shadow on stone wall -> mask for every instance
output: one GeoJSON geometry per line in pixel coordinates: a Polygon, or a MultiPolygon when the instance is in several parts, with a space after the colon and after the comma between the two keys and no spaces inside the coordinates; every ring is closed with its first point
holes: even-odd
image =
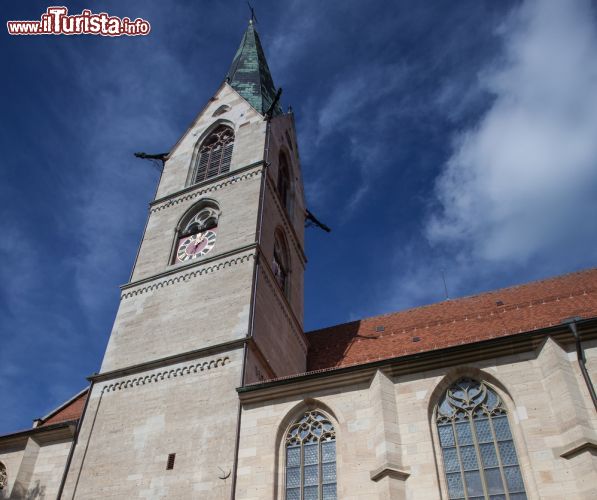
{"type": "Polygon", "coordinates": [[[35,500],[44,499],[45,497],[45,486],[41,486],[39,481],[37,481],[35,486],[33,489],[29,489],[29,490],[24,498],[27,500],[35,500]]]}
{"type": "MultiPolygon", "coordinates": [[[[37,481],[34,487],[30,488],[26,491],[24,487],[20,483],[15,484],[11,495],[9,500],[44,500],[46,497],[45,493],[46,487],[41,485],[39,480],[37,481]]],[[[1,499],[6,497],[0,497],[1,499]]]]}

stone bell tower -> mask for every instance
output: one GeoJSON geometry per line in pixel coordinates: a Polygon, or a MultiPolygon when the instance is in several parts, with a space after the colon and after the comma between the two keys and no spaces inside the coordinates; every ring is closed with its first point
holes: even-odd
{"type": "Polygon", "coordinates": [[[99,375],[90,376],[92,387],[61,499],[88,499],[231,498],[234,490],[239,407],[236,388],[251,382],[305,371],[307,344],[303,332],[304,200],[293,115],[282,110],[256,29],[250,22],[224,82],[167,156],[155,199],[150,204],[147,224],[129,283],[122,286],[120,305],[99,375]]]}

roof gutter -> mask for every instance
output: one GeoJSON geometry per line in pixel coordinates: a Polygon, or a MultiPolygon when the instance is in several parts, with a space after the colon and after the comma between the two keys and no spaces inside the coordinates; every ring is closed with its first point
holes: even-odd
{"type": "MultiPolygon", "coordinates": [[[[438,349],[351,365],[324,370],[319,370],[290,376],[283,378],[236,388],[241,398],[246,394],[276,387],[288,385],[325,377],[330,377],[394,365],[399,365],[403,366],[410,363],[422,362],[433,358],[450,356],[474,350],[478,358],[479,348],[485,346],[507,347],[517,342],[528,343],[547,335],[562,334],[566,335],[568,329],[564,330],[568,323],[562,323],[522,333],[517,333],[466,344],[462,344],[438,349]]],[[[597,317],[575,321],[576,325],[593,323],[597,327],[597,317]]],[[[595,389],[589,389],[593,397],[595,389]]],[[[582,370],[586,371],[584,364],[582,370]]]]}
{"type": "Polygon", "coordinates": [[[587,369],[586,366],[586,358],[582,344],[581,335],[577,327],[582,318],[578,317],[575,317],[563,322],[567,324],[575,339],[576,350],[578,363],[594,406],[597,411],[597,395],[593,384],[587,369]]]}
{"type": "Polygon", "coordinates": [[[77,419],[72,419],[70,420],[63,421],[52,424],[44,425],[8,434],[0,435],[0,440],[20,438],[28,437],[34,435],[48,432],[71,427],[75,427],[77,423],[77,419]]]}

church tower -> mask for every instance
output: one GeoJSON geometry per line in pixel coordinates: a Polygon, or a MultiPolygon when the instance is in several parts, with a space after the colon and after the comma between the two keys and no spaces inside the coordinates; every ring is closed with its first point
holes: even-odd
{"type": "Polygon", "coordinates": [[[224,82],[166,157],[155,199],[150,203],[147,223],[129,283],[122,286],[121,300],[100,372],[91,377],[91,393],[68,470],[62,499],[207,498],[232,498],[236,473],[237,445],[240,414],[237,387],[257,381],[306,371],[307,342],[303,332],[304,198],[293,114],[283,113],[256,29],[250,21],[224,82]]]}

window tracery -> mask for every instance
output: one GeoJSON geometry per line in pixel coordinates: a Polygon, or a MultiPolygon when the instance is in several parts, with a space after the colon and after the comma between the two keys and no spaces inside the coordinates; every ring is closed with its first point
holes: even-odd
{"type": "Polygon", "coordinates": [[[234,143],[234,132],[230,127],[224,126],[220,126],[209,135],[203,142],[200,147],[195,171],[194,183],[198,183],[221,174],[229,171],[234,143]]]}
{"type": "Polygon", "coordinates": [[[8,483],[8,476],[7,471],[5,466],[1,461],[0,463],[0,491],[7,487],[8,483]]]}
{"type": "Polygon", "coordinates": [[[337,500],[336,483],[336,437],[333,425],[329,418],[319,411],[312,410],[304,413],[300,419],[290,427],[285,439],[286,457],[286,500],[337,500]]]}
{"type": "Polygon", "coordinates": [[[462,378],[448,388],[438,404],[436,421],[443,458],[444,471],[450,499],[484,500],[522,500],[527,498],[505,407],[496,392],[482,382],[468,378],[462,378]]]}
{"type": "Polygon", "coordinates": [[[182,231],[181,236],[191,235],[217,227],[219,214],[215,208],[211,207],[205,207],[189,220],[182,231]]]}

